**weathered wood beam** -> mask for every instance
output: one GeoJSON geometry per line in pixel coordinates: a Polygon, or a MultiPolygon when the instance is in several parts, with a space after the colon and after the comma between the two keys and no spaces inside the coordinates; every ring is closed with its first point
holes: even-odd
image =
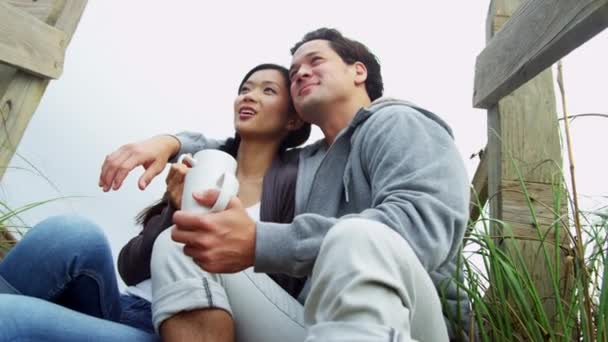
{"type": "MultiPolygon", "coordinates": [[[[9,67],[0,65],[0,77],[4,76],[6,78],[0,78],[0,110],[1,114],[0,139],[0,180],[3,175],[33,114],[36,109],[49,82],[49,79],[43,79],[21,71],[17,71],[9,67]]],[[[86,5],[87,0],[58,0],[52,1],[37,0],[47,5],[40,7],[20,7],[25,11],[32,10],[38,13],[37,17],[43,13],[47,16],[45,22],[65,32],[66,36],[66,47],[70,41],[86,5]]],[[[11,4],[24,1],[11,0],[11,4]]]]}
{"type": "Polygon", "coordinates": [[[0,2],[0,63],[8,64],[36,75],[51,78],[57,78],[62,74],[66,39],[65,33],[41,21],[35,17],[8,4],[0,2]]]}
{"type": "MultiPolygon", "coordinates": [[[[570,247],[568,232],[565,188],[562,182],[562,156],[552,71],[550,67],[530,78],[507,96],[496,100],[488,109],[488,145],[485,154],[488,158],[488,192],[492,234],[499,245],[516,260],[524,259],[518,266],[525,269],[532,279],[549,319],[555,319],[557,301],[561,300],[555,293],[548,269],[565,260],[570,247]],[[553,257],[548,263],[543,255],[545,250],[552,256],[560,255],[559,261],[553,257]],[[559,241],[554,237],[559,233],[559,241]]],[[[550,33],[552,29],[567,27],[561,19],[574,16],[565,8],[562,0],[550,1],[558,9],[537,7],[548,2],[544,0],[529,1],[515,0],[492,0],[487,23],[488,42],[495,45],[492,49],[501,48],[505,57],[520,54],[533,57],[537,47],[529,44],[530,37],[545,29],[550,33]],[[510,27],[511,32],[516,32],[517,44],[511,45],[498,44],[501,40],[497,38],[510,27]],[[534,20],[538,20],[538,27],[527,26],[534,20]],[[550,17],[558,21],[553,25],[546,22],[550,17]],[[515,46],[524,41],[521,47],[515,46]]],[[[560,289],[566,289],[569,277],[561,266],[560,289]]],[[[593,2],[588,0],[577,0],[565,7],[576,7],[576,3],[593,2]]],[[[507,61],[496,50],[487,50],[495,52],[497,60],[507,61]]],[[[570,294],[564,291],[565,299],[570,294]]]]}
{"type": "Polygon", "coordinates": [[[479,154],[480,162],[477,168],[472,181],[471,187],[469,211],[470,215],[469,220],[469,224],[474,223],[479,217],[488,199],[488,166],[487,147],[479,154]]]}
{"type": "Polygon", "coordinates": [[[0,3],[4,3],[12,6],[35,17],[39,20],[54,27],[60,11],[63,8],[65,0],[56,1],[58,0],[0,0],[0,3]]]}
{"type": "MultiPolygon", "coordinates": [[[[488,108],[570,52],[600,32],[608,26],[608,0],[526,0],[515,12],[500,31],[496,34],[477,58],[473,102],[476,108],[488,108]]],[[[504,22],[505,14],[497,13],[497,23],[504,22]]]]}

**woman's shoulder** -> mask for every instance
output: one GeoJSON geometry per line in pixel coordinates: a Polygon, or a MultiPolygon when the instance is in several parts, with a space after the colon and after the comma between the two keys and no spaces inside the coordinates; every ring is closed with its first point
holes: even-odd
{"type": "Polygon", "coordinates": [[[280,152],[275,160],[279,162],[282,165],[297,165],[299,158],[300,153],[302,150],[302,148],[294,148],[280,152]]]}

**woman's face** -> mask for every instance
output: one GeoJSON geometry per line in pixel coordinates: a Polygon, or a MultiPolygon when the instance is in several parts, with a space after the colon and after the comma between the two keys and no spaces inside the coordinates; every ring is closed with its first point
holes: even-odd
{"type": "Polygon", "coordinates": [[[287,82],[279,71],[271,69],[255,71],[242,86],[234,102],[235,122],[235,128],[242,138],[282,140],[288,134],[288,126],[293,123],[295,114],[289,112],[290,98],[287,82]]]}

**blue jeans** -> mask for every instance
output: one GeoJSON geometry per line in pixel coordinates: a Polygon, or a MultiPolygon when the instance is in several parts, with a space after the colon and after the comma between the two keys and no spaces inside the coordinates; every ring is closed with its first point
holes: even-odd
{"type": "Polygon", "coordinates": [[[101,229],[87,220],[71,216],[57,216],[45,220],[34,227],[25,236],[10,252],[0,264],[0,291],[13,294],[0,294],[0,341],[22,340],[67,341],[115,341],[119,340],[140,341],[156,341],[159,337],[152,334],[149,302],[134,296],[121,296],[118,289],[111,252],[106,238],[101,229]]]}

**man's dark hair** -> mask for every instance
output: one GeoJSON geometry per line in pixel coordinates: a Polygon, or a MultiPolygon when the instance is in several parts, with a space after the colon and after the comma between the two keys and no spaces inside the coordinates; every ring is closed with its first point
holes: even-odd
{"type": "Polygon", "coordinates": [[[351,65],[358,61],[362,63],[366,66],[368,74],[365,84],[367,92],[372,102],[383,95],[383,82],[381,74],[381,68],[377,57],[363,44],[357,41],[344,37],[337,29],[321,28],[310,32],[305,35],[302,40],[295,44],[291,51],[292,56],[299,47],[308,42],[314,40],[327,40],[332,48],[342,59],[346,64],[351,65]]]}

